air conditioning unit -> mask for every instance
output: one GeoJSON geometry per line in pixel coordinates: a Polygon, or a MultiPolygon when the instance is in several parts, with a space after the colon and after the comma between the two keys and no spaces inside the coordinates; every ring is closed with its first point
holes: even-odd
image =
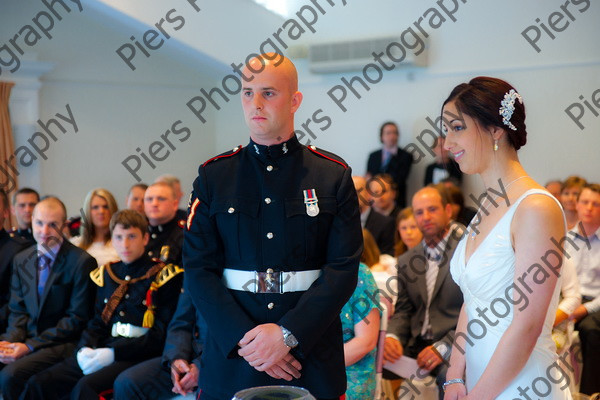
{"type": "Polygon", "coordinates": [[[310,71],[314,73],[335,73],[362,70],[368,63],[377,63],[372,54],[374,52],[379,53],[384,52],[383,61],[387,64],[393,63],[397,66],[412,66],[423,67],[427,66],[427,58],[428,46],[426,41],[422,52],[417,56],[413,53],[419,49],[412,50],[403,45],[399,37],[392,36],[369,39],[327,43],[322,43],[309,45],[308,51],[309,65],[310,71]],[[402,48],[406,54],[404,58],[401,62],[397,63],[389,59],[385,54],[388,49],[394,59],[401,59],[403,53],[402,48]]]}

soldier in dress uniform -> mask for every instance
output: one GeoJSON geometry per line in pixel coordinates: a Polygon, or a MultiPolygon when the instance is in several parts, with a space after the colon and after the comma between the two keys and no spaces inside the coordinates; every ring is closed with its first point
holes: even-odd
{"type": "Polygon", "coordinates": [[[302,100],[302,94],[298,91],[296,70],[291,61],[278,54],[265,54],[249,61],[245,68],[241,100],[250,134],[248,147],[239,146],[201,164],[190,201],[184,241],[185,286],[195,305],[207,322],[208,332],[201,359],[200,399],[230,399],[238,390],[264,385],[292,385],[304,387],[319,399],[336,399],[345,393],[346,384],[340,312],[356,287],[359,259],[362,252],[362,236],[357,197],[348,165],[334,154],[300,144],[294,133],[294,115],[302,100]]]}
{"type": "Polygon", "coordinates": [[[12,236],[3,228],[4,222],[8,217],[10,207],[7,194],[3,189],[0,189],[0,333],[4,332],[7,326],[8,316],[8,305],[10,297],[10,282],[12,270],[13,256],[30,245],[27,241],[18,236],[12,236]]]}
{"type": "Polygon", "coordinates": [[[183,269],[173,264],[165,264],[146,255],[145,248],[148,238],[146,219],[135,210],[123,210],[116,213],[111,220],[112,243],[120,257],[121,261],[102,266],[90,273],[90,277],[97,286],[97,296],[94,316],[88,324],[82,335],[74,356],[36,375],[29,380],[21,399],[55,399],[70,395],[70,399],[98,399],[99,394],[111,389],[115,378],[124,370],[140,362],[161,354],[167,326],[176,306],[182,283],[183,269]]]}
{"type": "Polygon", "coordinates": [[[158,258],[162,261],[168,263],[173,263],[177,265],[182,265],[182,259],[183,229],[186,220],[177,218],[178,201],[172,186],[164,182],[158,182],[149,186],[146,190],[144,197],[144,205],[146,217],[148,218],[150,239],[146,247],[147,256],[158,258]]]}
{"type": "Polygon", "coordinates": [[[17,221],[17,226],[12,228],[12,230],[8,233],[13,237],[20,237],[25,240],[30,244],[34,244],[35,242],[32,231],[32,215],[34,207],[40,200],[38,192],[33,189],[25,187],[20,189],[13,195],[12,208],[12,213],[14,214],[17,221]]]}

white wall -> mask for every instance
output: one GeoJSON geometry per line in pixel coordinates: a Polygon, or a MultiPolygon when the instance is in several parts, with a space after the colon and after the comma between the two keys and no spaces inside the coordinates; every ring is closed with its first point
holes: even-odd
{"type": "MultiPolygon", "coordinates": [[[[520,33],[538,18],[547,24],[548,14],[558,10],[564,2],[539,0],[526,2],[511,0],[499,3],[488,0],[461,4],[455,15],[456,22],[447,21],[438,30],[431,30],[429,66],[423,69],[412,68],[386,72],[382,81],[367,91],[356,85],[362,97],[359,101],[348,90],[347,112],[342,112],[327,95],[327,90],[339,84],[342,76],[349,78],[363,73],[313,75],[309,73],[306,59],[294,60],[300,72],[300,88],[304,94],[304,102],[297,115],[297,126],[319,108],[332,118],[332,126],[313,141],[316,145],[332,151],[345,158],[357,174],[364,174],[368,153],[378,147],[378,128],[385,119],[400,123],[402,147],[414,142],[423,129],[431,128],[424,118],[438,116],[442,102],[454,86],[479,75],[495,76],[511,82],[524,97],[527,111],[528,143],[520,152],[520,158],[528,172],[542,184],[548,180],[578,173],[591,181],[600,182],[600,163],[598,153],[600,146],[600,119],[587,109],[581,121],[586,127],[581,131],[563,111],[583,94],[589,102],[593,91],[600,88],[600,25],[600,4],[592,3],[587,11],[580,13],[572,3],[568,7],[575,20],[553,40],[543,36],[539,41],[542,51],[538,54],[520,33]]],[[[430,7],[437,7],[434,1],[402,3],[387,1],[361,3],[349,2],[345,8],[335,9],[316,23],[317,33],[307,37],[304,43],[399,34],[420,17],[430,7]]],[[[241,125],[241,115],[239,102],[218,114],[217,131],[229,133],[217,137],[217,148],[225,149],[236,143],[247,143],[246,135],[241,125]]],[[[414,165],[408,190],[414,193],[422,184],[426,165],[434,160],[428,154],[426,159],[414,165]]],[[[480,193],[483,189],[476,178],[467,176],[464,188],[466,193],[480,193]]]]}

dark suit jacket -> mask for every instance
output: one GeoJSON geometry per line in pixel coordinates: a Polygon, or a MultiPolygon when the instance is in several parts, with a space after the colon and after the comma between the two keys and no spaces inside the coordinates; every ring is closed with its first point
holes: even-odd
{"type": "Polygon", "coordinates": [[[207,324],[195,307],[189,294],[184,290],[180,295],[175,313],[168,327],[167,335],[162,360],[163,364],[168,365],[178,359],[183,359],[189,362],[194,362],[200,370],[200,357],[207,332],[207,324]]]}
{"type": "Polygon", "coordinates": [[[395,223],[394,219],[383,215],[377,212],[372,208],[365,223],[365,227],[373,236],[379,248],[380,252],[394,256],[395,223]]]}
{"type": "Polygon", "coordinates": [[[88,275],[97,265],[96,260],[86,252],[65,240],[60,248],[41,297],[38,302],[36,269],[38,260],[37,245],[33,245],[15,256],[13,264],[13,272],[11,282],[11,297],[9,305],[10,316],[7,330],[0,339],[11,342],[22,342],[30,346],[35,350],[64,343],[75,343],[92,314],[93,301],[95,292],[88,275]]]}
{"type": "Polygon", "coordinates": [[[10,297],[10,280],[12,272],[12,265],[14,256],[19,252],[28,246],[28,242],[18,237],[10,237],[9,233],[4,229],[0,229],[0,333],[4,332],[7,324],[8,316],[8,304],[10,297]]]}
{"type": "MultiPolygon", "coordinates": [[[[398,274],[398,297],[395,308],[395,312],[389,322],[388,333],[397,335],[405,348],[411,346],[420,334],[424,320],[427,301],[427,293],[425,272],[427,263],[422,243],[400,256],[398,260],[399,269],[398,274]]],[[[432,332],[434,341],[438,341],[450,332],[455,330],[463,300],[462,292],[450,275],[449,266],[450,261],[460,238],[459,233],[450,234],[440,265],[429,310],[432,332]]]]}
{"type": "Polygon", "coordinates": [[[398,148],[397,154],[391,158],[385,168],[382,167],[382,149],[378,150],[370,154],[367,165],[367,172],[374,176],[380,173],[386,173],[391,175],[396,183],[398,188],[397,197],[397,205],[402,208],[406,207],[406,182],[413,162],[413,158],[412,154],[400,148],[398,148]]]}

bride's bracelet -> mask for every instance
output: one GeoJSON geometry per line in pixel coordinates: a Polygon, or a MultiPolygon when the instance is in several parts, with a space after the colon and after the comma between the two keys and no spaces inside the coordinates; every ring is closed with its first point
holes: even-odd
{"type": "Polygon", "coordinates": [[[443,388],[444,392],[446,391],[447,387],[448,386],[453,384],[460,383],[464,385],[465,383],[463,379],[454,379],[447,381],[444,383],[443,384],[443,388]]]}

